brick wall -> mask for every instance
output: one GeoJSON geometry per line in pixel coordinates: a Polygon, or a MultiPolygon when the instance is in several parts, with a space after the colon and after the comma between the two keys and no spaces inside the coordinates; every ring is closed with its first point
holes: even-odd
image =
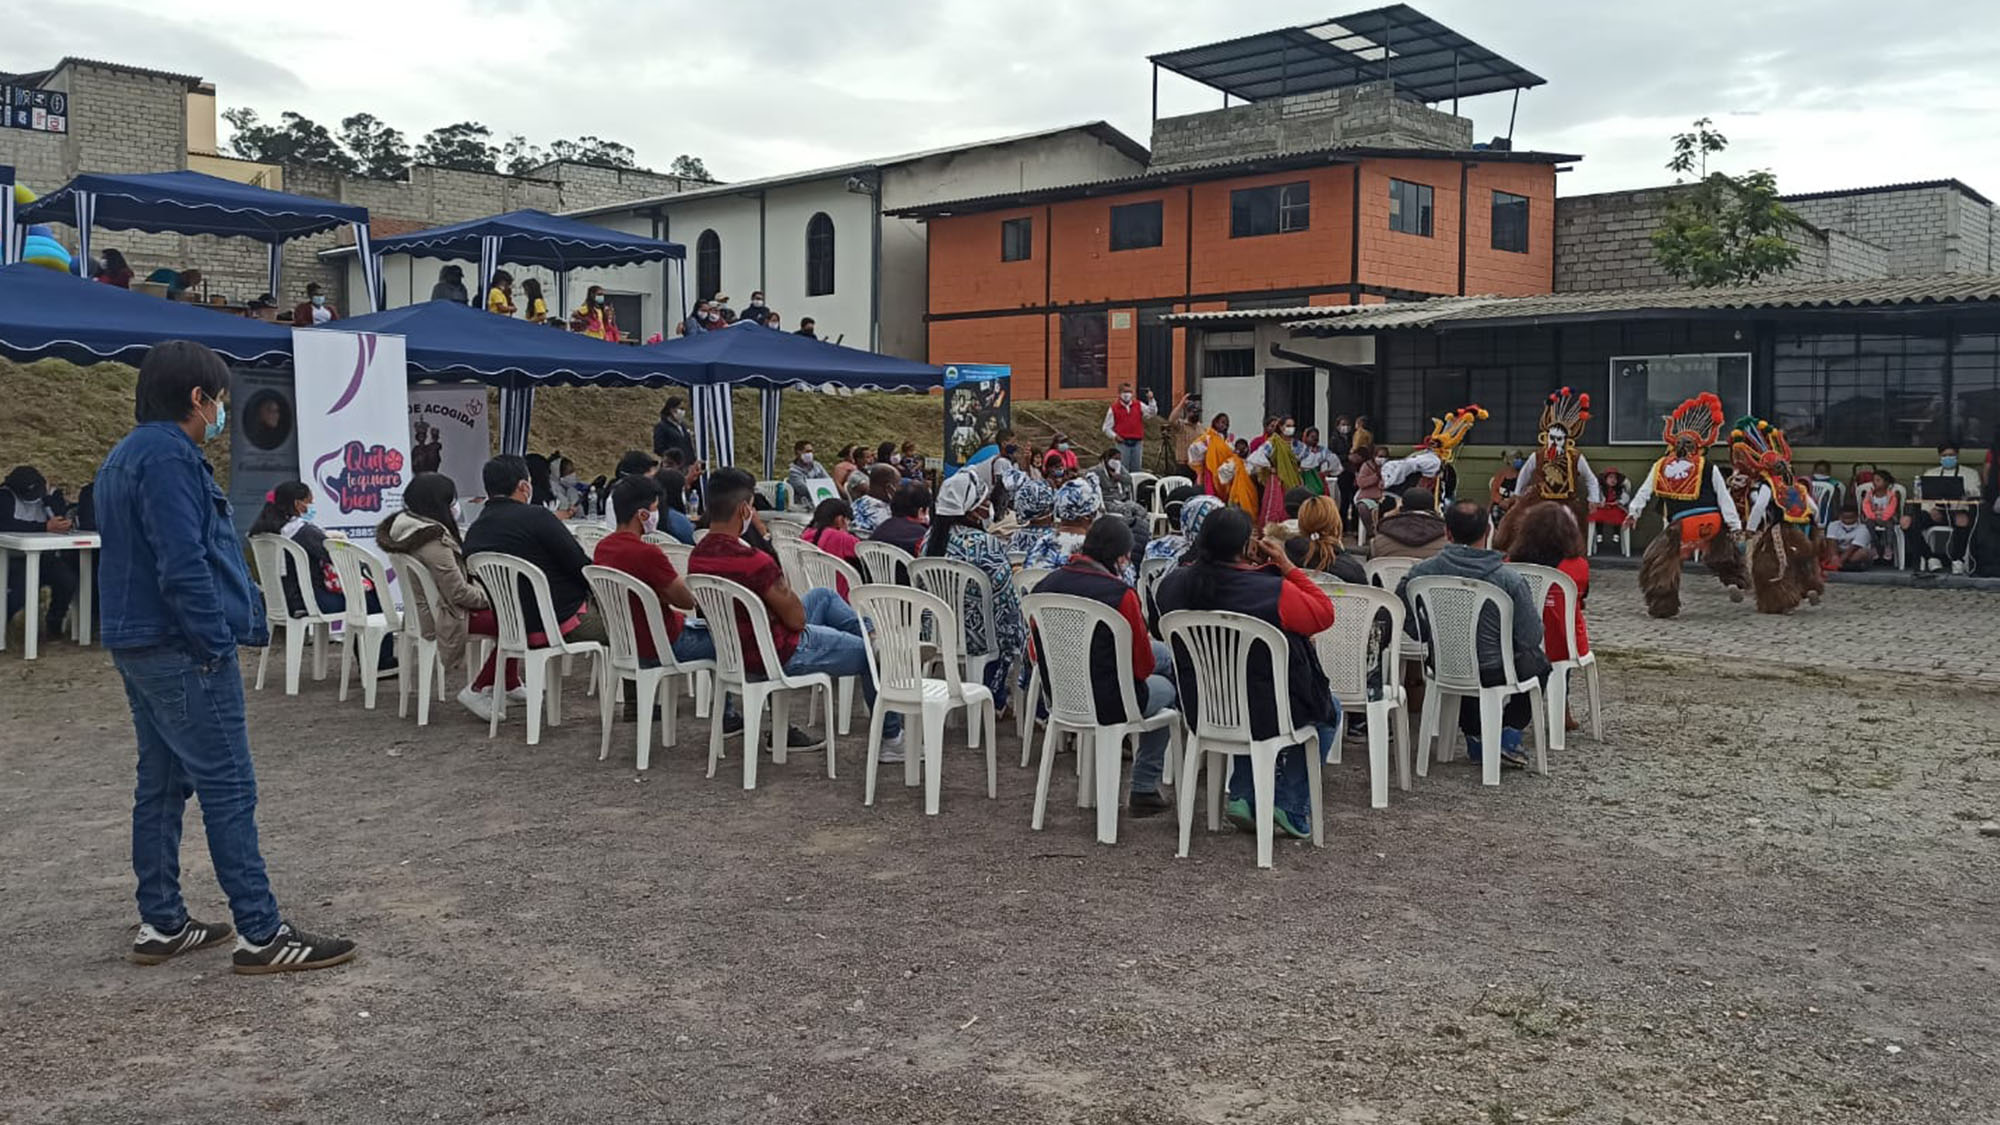
{"type": "MultiPolygon", "coordinates": [[[[1300,288],[1349,282],[1351,265],[1353,186],[1351,165],[1332,166],[1206,182],[1193,187],[1192,293],[1225,293],[1300,288]],[[1310,213],[1308,230],[1246,238],[1230,238],[1230,195],[1238,189],[1301,182],[1310,184],[1310,213]]],[[[1159,278],[1161,293],[1176,292],[1174,277],[1159,278]]]]}
{"type": "Polygon", "coordinates": [[[929,355],[934,363],[970,362],[1011,364],[1013,393],[1023,399],[1049,398],[1056,381],[1049,354],[1060,346],[1060,332],[1054,318],[1036,314],[932,322],[929,327],[929,355]]]}
{"type": "Polygon", "coordinates": [[[1360,257],[1360,277],[1369,284],[1433,294],[1457,293],[1460,168],[1458,161],[1426,160],[1368,160],[1362,165],[1360,229],[1363,233],[1360,257]],[[1433,189],[1433,229],[1429,237],[1389,229],[1391,180],[1428,185],[1433,189]]]}
{"type": "Polygon", "coordinates": [[[1155,170],[1215,159],[1347,147],[1470,149],[1472,142],[1472,121],[1397,96],[1390,84],[1378,82],[1336,90],[1320,91],[1155,121],[1152,136],[1152,166],[1155,170]]]}
{"type": "Polygon", "coordinates": [[[1043,207],[1013,211],[1000,211],[934,220],[926,225],[928,240],[929,311],[934,314],[1021,308],[1042,305],[1045,298],[1045,262],[1049,249],[1047,212],[1043,207]],[[1003,223],[1025,218],[1033,224],[1033,251],[1029,260],[1001,261],[1003,223]]]}
{"type": "Polygon", "coordinates": [[[1096,302],[1180,294],[1186,279],[1188,191],[1182,186],[1133,195],[1079,200],[1054,205],[1050,210],[1050,233],[1053,245],[1051,287],[1055,303],[1096,302]],[[1157,201],[1161,211],[1161,246],[1113,251],[1109,242],[1113,207],[1157,201]]]}
{"type": "Polygon", "coordinates": [[[1908,276],[1943,273],[1984,274],[1995,268],[1993,207],[1949,183],[1894,190],[1868,190],[1787,200],[1788,204],[1807,221],[1821,227],[1840,231],[1885,248],[1890,276],[1908,276]]]}
{"type": "Polygon", "coordinates": [[[1534,295],[1551,292],[1554,276],[1556,193],[1556,173],[1550,165],[1492,163],[1474,165],[1468,172],[1466,279],[1464,289],[1467,294],[1534,295]],[[1529,198],[1528,239],[1526,253],[1493,249],[1492,241],[1493,193],[1497,191],[1529,198]]]}

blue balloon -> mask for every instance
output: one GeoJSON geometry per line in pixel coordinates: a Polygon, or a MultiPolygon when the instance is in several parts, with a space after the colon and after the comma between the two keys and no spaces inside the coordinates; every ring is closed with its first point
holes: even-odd
{"type": "Polygon", "coordinates": [[[55,236],[51,227],[46,224],[34,224],[26,228],[26,234],[30,237],[37,236],[53,240],[55,236]]]}

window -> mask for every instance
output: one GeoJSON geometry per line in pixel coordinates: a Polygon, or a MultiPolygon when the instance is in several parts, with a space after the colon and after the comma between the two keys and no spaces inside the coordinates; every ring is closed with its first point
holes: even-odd
{"type": "Polygon", "coordinates": [[[701,301],[709,300],[721,291],[721,250],[719,236],[710,228],[699,235],[696,242],[696,300],[701,301]]]}
{"type": "Polygon", "coordinates": [[[1931,334],[1781,334],[1775,343],[1772,380],[1773,414],[1795,445],[1808,444],[1921,448],[1948,437],[1963,423],[1982,421],[1979,408],[1993,384],[1995,356],[1990,353],[1992,337],[1964,336],[1952,351],[1950,395],[1945,382],[1945,338],[1941,331],[1931,334]]]}
{"type": "Polygon", "coordinates": [[[1240,189],[1231,192],[1231,238],[1253,237],[1308,230],[1310,218],[1310,188],[1307,182],[1240,189]]]}
{"type": "Polygon", "coordinates": [[[1110,208],[1110,250],[1117,251],[1157,247],[1163,245],[1163,206],[1161,201],[1156,201],[1117,206],[1110,208]]]}
{"type": "Polygon", "coordinates": [[[823,212],[813,214],[806,226],[806,296],[828,296],[835,292],[835,232],[832,220],[823,212]]]}
{"type": "Polygon", "coordinates": [[[1204,351],[1203,378],[1230,378],[1249,377],[1256,374],[1256,353],[1254,348],[1224,348],[1204,351]]]}
{"type": "Polygon", "coordinates": [[[1389,227],[1393,231],[1426,237],[1433,235],[1433,188],[1427,185],[1393,179],[1390,182],[1390,202],[1389,227]]]}
{"type": "Polygon", "coordinates": [[[1528,226],[1529,212],[1529,198],[1495,190],[1492,194],[1491,244],[1495,250],[1526,254],[1529,244],[1528,226]]]}
{"type": "Polygon", "coordinates": [[[1064,313],[1061,317],[1061,347],[1060,386],[1064,388],[1102,388],[1107,385],[1108,355],[1108,314],[1100,311],[1088,313],[1064,313]]]}
{"type": "Polygon", "coordinates": [[[1005,262],[1030,260],[1032,256],[1033,232],[1032,216],[1002,221],[1001,227],[1002,243],[1001,260],[1005,262]]]}
{"type": "Polygon", "coordinates": [[[1720,396],[1725,414],[1721,420],[1724,434],[1733,420],[1751,412],[1751,363],[1749,354],[1694,354],[1678,355],[1611,357],[1609,366],[1611,408],[1608,440],[1612,443],[1659,443],[1663,418],[1687,400],[1706,390],[1720,396]]]}

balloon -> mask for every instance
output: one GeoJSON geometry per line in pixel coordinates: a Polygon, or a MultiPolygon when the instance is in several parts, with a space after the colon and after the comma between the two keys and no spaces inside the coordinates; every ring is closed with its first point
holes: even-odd
{"type": "Polygon", "coordinates": [[[25,232],[27,237],[38,237],[54,240],[55,236],[51,227],[46,224],[34,224],[27,227],[25,232]]]}
{"type": "Polygon", "coordinates": [[[73,259],[69,251],[51,238],[44,236],[29,236],[23,243],[21,261],[60,272],[71,272],[73,259]]]}
{"type": "Polygon", "coordinates": [[[13,185],[14,200],[18,208],[34,202],[38,198],[37,194],[22,184],[17,183],[13,185]]]}

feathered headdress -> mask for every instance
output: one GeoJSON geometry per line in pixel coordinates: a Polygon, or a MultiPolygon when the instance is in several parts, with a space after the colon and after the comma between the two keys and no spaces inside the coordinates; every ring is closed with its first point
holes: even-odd
{"type": "Polygon", "coordinates": [[[1465,441],[1476,422],[1485,420],[1490,416],[1488,411],[1475,403],[1451,412],[1443,418],[1434,418],[1432,432],[1426,443],[1439,455],[1441,460],[1448,462],[1452,460],[1457,447],[1465,441]]]}
{"type": "Polygon", "coordinates": [[[1737,421],[1730,435],[1731,464],[1746,476],[1778,478],[1789,465],[1792,453],[1783,431],[1767,421],[1746,415],[1737,421]]]}
{"type": "Polygon", "coordinates": [[[1669,415],[1664,416],[1663,440],[1669,448],[1677,447],[1682,438],[1692,439],[1699,450],[1714,444],[1720,433],[1723,422],[1723,406],[1718,396],[1711,392],[1704,392],[1684,402],[1669,415]]]}
{"type": "Polygon", "coordinates": [[[1548,396],[1541,414],[1539,438],[1544,445],[1549,444],[1549,433],[1552,428],[1560,426],[1572,442],[1578,441],[1590,416],[1590,400],[1588,394],[1576,394],[1568,387],[1563,387],[1548,396]]]}

